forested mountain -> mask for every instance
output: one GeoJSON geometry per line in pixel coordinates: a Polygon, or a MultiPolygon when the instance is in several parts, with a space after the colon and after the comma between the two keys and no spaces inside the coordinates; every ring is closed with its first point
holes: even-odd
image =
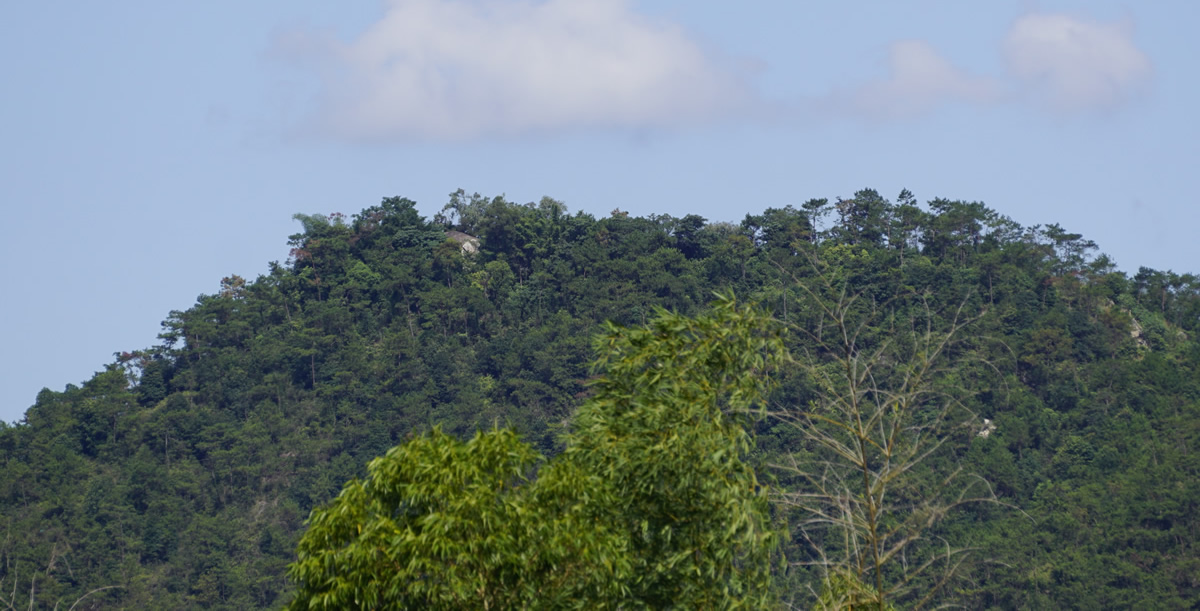
{"type": "Polygon", "coordinates": [[[761,305],[777,318],[794,361],[782,367],[753,431],[757,446],[749,459],[772,486],[774,520],[787,534],[773,576],[779,603],[811,608],[828,588],[831,559],[851,555],[843,538],[811,518],[827,508],[809,501],[829,482],[852,483],[823,457],[819,426],[849,404],[887,406],[879,422],[912,408],[896,429],[903,438],[931,441],[880,498],[879,528],[913,540],[884,571],[865,571],[871,585],[908,579],[910,565],[931,564],[895,597],[900,607],[949,601],[971,608],[1192,608],[1200,605],[1200,278],[1146,269],[1124,274],[1089,241],[1055,224],[1024,227],[979,203],[937,199],[921,206],[907,190],[891,202],[868,188],[847,199],[768,209],[732,225],[698,217],[571,214],[552,198],[525,205],[458,192],[433,220],[423,218],[408,199],[389,198],[354,215],[296,215],[304,230],[290,238],[291,257],[252,282],[231,275],[189,309],[168,314],[158,346],[123,353],[82,386],[41,392],[21,423],[0,427],[0,607],[47,608],[279,608],[295,595],[286,575],[310,510],[331,500],[372,458],[435,427],[462,440],[492,426],[511,426],[542,455],[556,456],[590,387],[593,338],[605,321],[641,326],[661,307],[689,316],[704,312],[718,290],[761,305]],[[837,377],[865,363],[871,375],[837,377]]]}

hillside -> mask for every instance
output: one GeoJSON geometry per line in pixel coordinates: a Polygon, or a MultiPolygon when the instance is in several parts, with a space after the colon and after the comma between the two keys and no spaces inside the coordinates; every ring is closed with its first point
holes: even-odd
{"type": "MultiPolygon", "coordinates": [[[[278,608],[293,595],[285,573],[310,510],[334,497],[374,456],[436,425],[461,439],[493,424],[510,425],[543,454],[554,455],[588,386],[593,337],[604,321],[641,325],[660,307],[690,315],[703,311],[717,290],[758,302],[795,331],[786,336],[793,355],[822,355],[826,317],[814,303],[856,295],[865,343],[883,344],[906,319],[943,331],[963,314],[962,342],[945,353],[945,385],[974,428],[955,429],[913,472],[908,508],[933,495],[949,471],[980,476],[992,501],[962,505],[935,524],[913,551],[915,559],[944,544],[971,551],[955,556],[956,575],[936,596],[972,608],[1186,608],[1200,603],[1200,342],[1200,278],[1152,270],[1124,274],[1089,241],[1054,224],[1025,227],[978,203],[935,199],[922,207],[907,190],[893,202],[866,188],[848,200],[766,209],[732,225],[695,217],[572,214],[552,198],[524,205],[457,192],[434,220],[422,218],[411,201],[391,197],[354,215],[296,215],[304,230],[290,237],[291,256],[254,281],[231,275],[190,308],[166,316],[159,346],[123,353],[83,386],[42,391],[21,424],[0,428],[0,603],[21,606],[83,608],[278,608]]],[[[806,544],[802,513],[781,502],[776,511],[793,529],[775,580],[783,600],[807,607],[814,599],[817,551],[837,552],[836,540],[806,544]]],[[[766,418],[757,424],[755,463],[780,493],[802,492],[811,482],[774,466],[815,451],[787,418],[766,418]]],[[[784,370],[767,409],[785,416],[819,396],[812,368],[784,370]]]]}

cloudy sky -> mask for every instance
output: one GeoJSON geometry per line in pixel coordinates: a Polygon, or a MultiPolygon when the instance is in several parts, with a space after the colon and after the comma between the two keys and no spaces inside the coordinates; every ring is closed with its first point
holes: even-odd
{"type": "Polygon", "coordinates": [[[1126,271],[1144,267],[1200,272],[1197,195],[1200,184],[1200,43],[1191,29],[1200,21],[1200,3],[1193,0],[1137,2],[1031,0],[993,1],[704,2],[673,0],[411,0],[146,2],[115,0],[103,3],[8,2],[0,10],[0,196],[4,279],[0,293],[0,420],[17,421],[41,388],[83,382],[121,351],[151,346],[168,311],[187,308],[231,273],[254,277],[285,256],[294,212],[355,212],[390,195],[408,196],[431,216],[457,187],[524,203],[548,195],[599,216],[617,207],[635,213],[700,214],[712,220],[737,221],[749,212],[872,188],[891,198],[907,187],[923,201],[936,197],[980,201],[1026,225],[1056,223],[1096,241],[1126,271]]]}

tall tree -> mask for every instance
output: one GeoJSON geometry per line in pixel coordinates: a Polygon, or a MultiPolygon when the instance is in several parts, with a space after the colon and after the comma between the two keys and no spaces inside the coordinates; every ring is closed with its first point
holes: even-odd
{"type": "Polygon", "coordinates": [[[949,463],[927,464],[943,460],[947,442],[969,438],[981,427],[963,399],[972,355],[961,330],[969,323],[960,307],[947,313],[934,312],[921,295],[900,295],[884,304],[852,291],[843,272],[814,260],[815,272],[810,280],[797,283],[807,317],[794,327],[805,340],[793,363],[802,390],[799,402],[779,407],[772,415],[793,427],[803,442],[792,447],[777,464],[791,485],[778,497],[784,506],[797,508],[795,538],[807,548],[799,563],[816,567],[824,582],[821,605],[887,609],[895,600],[924,605],[946,584],[963,550],[927,544],[931,529],[953,508],[966,503],[995,499],[987,483],[962,473],[949,463]]]}

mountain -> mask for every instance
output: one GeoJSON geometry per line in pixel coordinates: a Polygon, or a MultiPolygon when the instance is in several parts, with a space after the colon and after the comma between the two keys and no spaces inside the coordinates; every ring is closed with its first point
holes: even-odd
{"type": "MultiPolygon", "coordinates": [[[[958,567],[934,596],[972,608],[1186,608],[1200,604],[1200,342],[1200,279],[1151,269],[1124,274],[1089,241],[1056,225],[1024,227],[979,203],[936,199],[922,206],[906,190],[893,202],[866,188],[850,199],[768,209],[734,224],[685,217],[573,214],[552,198],[525,205],[458,192],[432,221],[422,217],[409,199],[389,198],[354,215],[296,215],[304,230],[290,237],[290,259],[252,282],[232,274],[190,308],[167,315],[158,346],[122,353],[83,386],[41,392],[21,423],[0,428],[0,604],[39,608],[279,608],[293,595],[285,574],[311,509],[332,499],[373,458],[436,425],[462,439],[492,425],[511,426],[544,455],[555,455],[591,378],[592,338],[606,321],[640,326],[660,307],[690,315],[702,312],[717,290],[758,302],[792,330],[787,341],[798,365],[784,372],[755,430],[755,464],[780,494],[776,517],[791,531],[775,581],[782,600],[809,607],[820,588],[817,560],[846,551],[834,538],[814,539],[802,507],[784,502],[787,493],[803,493],[813,481],[777,465],[817,454],[794,417],[822,396],[821,373],[837,363],[826,348],[831,319],[819,304],[841,304],[859,326],[863,355],[897,337],[918,337],[916,321],[941,334],[963,322],[941,360],[935,395],[950,397],[972,428],[945,429],[928,457],[914,466],[879,527],[902,523],[954,473],[975,477],[986,501],[958,506],[921,533],[913,559],[946,547],[961,551],[915,585],[933,587],[946,566],[958,567]]],[[[901,363],[931,355],[918,350],[879,361],[895,377],[901,363]]]]}

